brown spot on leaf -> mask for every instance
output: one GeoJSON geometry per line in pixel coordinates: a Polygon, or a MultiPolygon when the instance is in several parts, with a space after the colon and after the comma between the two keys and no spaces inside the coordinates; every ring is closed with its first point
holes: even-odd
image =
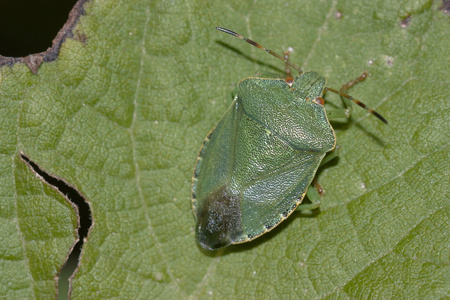
{"type": "Polygon", "coordinates": [[[401,27],[405,29],[408,28],[411,21],[411,15],[409,15],[407,16],[401,20],[401,27]]]}
{"type": "Polygon", "coordinates": [[[87,37],[85,33],[81,33],[78,31],[76,31],[75,36],[78,41],[79,41],[85,46],[87,41],[87,37]]]}
{"type": "Polygon", "coordinates": [[[442,2],[442,6],[439,7],[439,9],[443,11],[446,14],[450,14],[450,0],[443,0],[442,2]]]}

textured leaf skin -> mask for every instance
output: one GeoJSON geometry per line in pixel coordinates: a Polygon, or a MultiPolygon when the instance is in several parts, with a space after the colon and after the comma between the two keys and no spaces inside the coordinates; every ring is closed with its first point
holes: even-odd
{"type": "Polygon", "coordinates": [[[284,79],[247,78],[239,82],[237,96],[218,124],[210,133],[204,142],[198,158],[193,177],[192,198],[193,211],[197,220],[196,234],[199,244],[206,249],[212,250],[233,244],[249,241],[271,230],[290,215],[301,202],[325,154],[335,148],[335,135],[326,115],[325,107],[313,101],[323,95],[325,79],[314,72],[308,72],[296,77],[291,87],[284,79]]]}
{"type": "MultiPolygon", "coordinates": [[[[450,105],[449,15],[440,9],[443,1],[417,0],[243,1],[171,1],[94,1],[87,3],[76,32],[87,37],[85,42],[69,38],[63,45],[57,61],[43,64],[35,76],[26,65],[5,66],[0,69],[0,231],[0,299],[51,299],[55,293],[55,277],[75,239],[76,217],[72,209],[60,195],[44,185],[17,157],[20,149],[49,173],[64,179],[78,188],[92,205],[94,227],[84,247],[80,266],[73,281],[72,299],[446,299],[450,292],[448,171],[449,145],[448,116],[450,105]],[[341,150],[337,159],[319,168],[316,177],[325,191],[318,212],[313,216],[296,211],[272,231],[249,243],[230,246],[214,252],[202,251],[195,238],[195,224],[191,208],[191,178],[201,141],[230,105],[236,82],[258,72],[282,72],[285,67],[258,49],[219,33],[213,26],[226,26],[276,51],[295,48],[290,60],[306,70],[313,70],[327,79],[327,86],[337,88],[367,70],[371,74],[366,81],[352,88],[349,93],[383,115],[390,122],[387,127],[362,110],[355,109],[349,121],[332,123],[341,150]],[[404,28],[401,22],[407,15],[410,23],[404,28]]],[[[341,105],[338,96],[327,93],[324,98],[327,110],[341,105]]]]}

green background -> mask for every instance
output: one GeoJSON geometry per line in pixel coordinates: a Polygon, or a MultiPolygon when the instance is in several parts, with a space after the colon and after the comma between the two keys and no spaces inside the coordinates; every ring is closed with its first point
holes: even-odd
{"type": "MultiPolygon", "coordinates": [[[[63,44],[57,61],[43,64],[36,76],[23,64],[0,68],[0,298],[52,298],[55,293],[55,278],[75,239],[76,214],[64,198],[40,181],[17,156],[21,150],[47,172],[67,181],[86,197],[92,208],[94,226],[85,244],[79,268],[73,283],[72,299],[137,298],[195,299],[200,298],[442,298],[449,295],[449,122],[449,15],[440,10],[441,1],[270,1],[207,3],[203,1],[93,1],[85,5],[86,12],[74,31],[86,36],[87,40],[69,39],[63,44]],[[194,221],[190,205],[190,181],[197,153],[205,136],[229,106],[236,83],[257,71],[272,72],[285,68],[282,63],[257,49],[215,30],[214,26],[226,27],[243,34],[278,52],[293,47],[292,61],[306,70],[313,70],[328,78],[328,86],[336,88],[367,70],[371,75],[367,80],[351,89],[350,93],[383,115],[390,122],[387,126],[356,106],[350,122],[335,123],[338,142],[341,146],[340,158],[319,170],[318,179],[326,193],[319,211],[311,215],[296,212],[276,229],[251,243],[226,248],[218,252],[205,252],[197,246],[194,236],[194,221]]],[[[330,93],[325,98],[330,108],[340,105],[339,97],[330,93]]]]}

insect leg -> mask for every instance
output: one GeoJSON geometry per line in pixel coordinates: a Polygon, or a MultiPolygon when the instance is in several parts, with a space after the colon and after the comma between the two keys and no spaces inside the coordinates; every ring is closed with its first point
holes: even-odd
{"type": "Polygon", "coordinates": [[[332,110],[328,112],[329,118],[349,118],[352,112],[351,100],[359,106],[367,110],[376,117],[386,124],[388,123],[385,118],[375,111],[360,101],[345,93],[348,89],[352,87],[356,84],[366,79],[368,74],[365,70],[359,77],[343,85],[339,91],[328,87],[324,91],[330,91],[342,96],[342,99],[346,107],[344,110],[339,113],[337,110],[332,110]]]}

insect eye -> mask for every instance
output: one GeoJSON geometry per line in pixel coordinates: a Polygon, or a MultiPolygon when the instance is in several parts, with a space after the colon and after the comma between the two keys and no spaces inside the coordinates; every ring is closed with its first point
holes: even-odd
{"type": "Polygon", "coordinates": [[[291,77],[289,77],[285,79],[286,83],[290,86],[292,86],[294,79],[291,77]]]}
{"type": "Polygon", "coordinates": [[[317,97],[319,98],[315,98],[312,102],[313,102],[320,105],[324,105],[324,99],[321,97],[317,97]]]}

